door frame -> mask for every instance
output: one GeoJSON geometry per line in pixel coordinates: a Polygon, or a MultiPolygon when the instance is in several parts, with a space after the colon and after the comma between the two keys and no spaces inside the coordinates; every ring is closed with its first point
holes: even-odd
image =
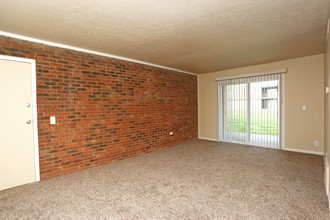
{"type": "Polygon", "coordinates": [[[217,128],[218,128],[217,135],[217,141],[219,142],[223,141],[222,133],[223,127],[223,110],[224,112],[223,106],[221,102],[223,98],[223,88],[219,83],[220,80],[231,79],[246,77],[260,76],[265,75],[272,74],[281,73],[280,80],[280,103],[279,101],[280,107],[280,128],[279,149],[285,150],[285,95],[285,73],[287,73],[287,68],[283,68],[283,69],[261,72],[243,74],[239,75],[220,77],[216,78],[217,86],[217,98],[218,106],[217,104],[218,109],[217,113],[218,119],[217,123],[218,121],[217,128]]]}
{"type": "Polygon", "coordinates": [[[0,60],[15,61],[17,62],[30,63],[32,68],[31,70],[32,78],[32,109],[33,117],[32,115],[33,127],[33,138],[34,148],[35,168],[35,178],[36,176],[35,182],[40,181],[40,176],[39,155],[39,150],[38,135],[38,131],[37,110],[37,104],[36,83],[36,61],[33,59],[24,58],[16,57],[12,56],[0,55],[0,60]]]}

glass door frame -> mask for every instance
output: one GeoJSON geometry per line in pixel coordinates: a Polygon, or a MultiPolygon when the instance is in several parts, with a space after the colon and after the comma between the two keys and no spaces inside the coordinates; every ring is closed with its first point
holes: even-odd
{"type": "MultiPolygon", "coordinates": [[[[285,149],[285,74],[287,71],[288,70],[284,69],[273,71],[259,73],[247,74],[242,75],[231,78],[249,77],[272,74],[278,73],[282,73],[279,80],[280,89],[279,96],[279,109],[280,113],[279,122],[280,123],[279,130],[279,149],[285,149]]],[[[224,78],[229,79],[231,77],[224,77],[222,78],[217,78],[217,86],[218,116],[218,142],[226,142],[233,143],[224,139],[224,107],[223,103],[224,97],[224,86],[220,85],[219,81],[224,78]]],[[[249,143],[250,141],[250,101],[248,101],[247,118],[247,137],[249,143]]],[[[246,83],[248,99],[250,99],[250,83],[246,83]]]]}

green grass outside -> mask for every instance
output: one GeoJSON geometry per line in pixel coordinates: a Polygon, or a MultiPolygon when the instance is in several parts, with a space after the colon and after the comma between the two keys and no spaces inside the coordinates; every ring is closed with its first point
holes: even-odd
{"type": "MultiPolygon", "coordinates": [[[[279,130],[277,124],[277,115],[275,114],[267,114],[263,112],[262,111],[261,117],[263,119],[255,118],[253,114],[251,116],[251,134],[276,135],[279,135],[279,130]]],[[[227,124],[227,132],[234,131],[232,132],[237,132],[246,133],[247,131],[246,122],[246,118],[241,112],[240,116],[237,112],[236,114],[232,116],[232,118],[229,117],[229,119],[226,124],[227,124]]]]}

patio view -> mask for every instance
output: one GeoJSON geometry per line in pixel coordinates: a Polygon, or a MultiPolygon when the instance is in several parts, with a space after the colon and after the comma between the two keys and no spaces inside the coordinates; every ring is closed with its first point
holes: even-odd
{"type": "Polygon", "coordinates": [[[222,86],[222,135],[222,140],[226,141],[250,144],[253,145],[279,149],[280,135],[279,93],[279,77],[271,76],[248,79],[248,82],[244,82],[244,79],[235,80],[222,86]]]}

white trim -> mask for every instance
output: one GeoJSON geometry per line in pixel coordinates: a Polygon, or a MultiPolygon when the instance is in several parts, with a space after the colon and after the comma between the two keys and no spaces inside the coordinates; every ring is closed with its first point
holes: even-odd
{"type": "Polygon", "coordinates": [[[127,61],[140,64],[151,66],[164,69],[175,71],[196,76],[197,74],[191,72],[185,71],[178,69],[172,68],[165,66],[155,64],[138,60],[124,57],[106,53],[99,52],[91,50],[81,48],[67,45],[48,41],[38,39],[24,36],[6,32],[0,31],[0,35],[8,37],[15,38],[28,41],[42,44],[50,46],[56,47],[73,50],[88,53],[106,57],[111,58],[127,61]]]}
{"type": "Polygon", "coordinates": [[[322,152],[313,151],[303,150],[298,149],[286,148],[282,148],[282,150],[287,151],[302,153],[309,154],[318,155],[322,155],[323,157],[324,153],[322,152]]]}
{"type": "Polygon", "coordinates": [[[16,61],[17,62],[31,63],[32,65],[32,62],[35,62],[35,60],[26,58],[16,57],[14,56],[0,55],[0,60],[16,61]]]}
{"type": "Polygon", "coordinates": [[[218,140],[213,138],[199,137],[198,138],[198,139],[203,140],[213,141],[217,142],[218,140]]]}
{"type": "Polygon", "coordinates": [[[326,151],[324,154],[324,182],[326,194],[328,198],[328,207],[330,211],[330,191],[329,193],[330,187],[329,185],[330,177],[329,164],[328,159],[328,155],[326,151]]]}
{"type": "MultiPolygon", "coordinates": [[[[329,199],[330,197],[330,191],[329,193],[330,187],[329,185],[330,177],[329,165],[327,153],[325,153],[324,156],[324,182],[325,186],[326,194],[328,197],[329,199]]],[[[329,202],[329,209],[330,207],[330,200],[329,202]]]]}
{"type": "Polygon", "coordinates": [[[283,69],[274,70],[262,72],[251,73],[243,74],[239,75],[229,76],[220,77],[216,78],[216,81],[218,81],[230,79],[246,78],[248,77],[259,76],[268,75],[272,74],[285,73],[287,72],[287,68],[283,68],[283,69]]]}
{"type": "Polygon", "coordinates": [[[231,140],[231,141],[224,140],[220,140],[219,142],[232,144],[236,144],[248,146],[257,147],[268,149],[276,150],[280,150],[279,149],[266,146],[262,146],[257,144],[249,143],[241,141],[235,141],[231,140]]]}
{"type": "Polygon", "coordinates": [[[197,108],[198,124],[198,129],[197,127],[198,131],[198,138],[200,135],[200,96],[199,92],[200,92],[199,84],[200,78],[199,80],[199,75],[197,75],[197,108]]]}
{"type": "Polygon", "coordinates": [[[280,80],[280,148],[283,149],[285,148],[285,76],[286,75],[282,74],[280,80]]]}
{"type": "Polygon", "coordinates": [[[246,87],[247,101],[247,106],[246,125],[247,133],[246,131],[247,137],[247,142],[250,143],[251,141],[251,82],[248,82],[246,87]]]}
{"type": "Polygon", "coordinates": [[[35,163],[36,177],[36,181],[40,181],[40,176],[39,157],[39,152],[38,133],[38,129],[37,110],[37,95],[36,72],[36,62],[35,60],[31,60],[32,68],[32,87],[33,105],[33,117],[34,135],[34,139],[35,157],[35,163]]]}
{"type": "MultiPolygon", "coordinates": [[[[293,152],[295,152],[309,154],[318,155],[322,155],[323,157],[323,152],[319,152],[313,151],[303,150],[288,148],[282,148],[281,150],[293,152]]],[[[211,141],[218,142],[218,140],[214,138],[198,137],[199,140],[206,140],[211,141]]],[[[220,141],[222,142],[229,143],[233,143],[241,144],[243,143],[237,142],[231,142],[223,140],[220,141]]],[[[244,144],[243,145],[252,146],[256,146],[258,145],[244,144]]],[[[269,149],[273,149],[271,148],[266,148],[269,149]]]]}
{"type": "Polygon", "coordinates": [[[223,119],[222,121],[223,113],[222,97],[223,93],[222,90],[222,86],[219,85],[219,83],[217,83],[217,87],[218,87],[217,91],[218,97],[217,95],[218,101],[218,140],[216,141],[220,141],[224,138],[222,137],[223,131],[223,119]]]}
{"type": "Polygon", "coordinates": [[[13,61],[19,62],[30,63],[32,68],[32,95],[33,103],[32,107],[33,115],[33,131],[34,143],[35,171],[36,178],[35,181],[40,181],[40,177],[39,156],[39,152],[38,135],[38,131],[37,110],[37,105],[36,84],[36,64],[35,60],[31,59],[17,57],[11,56],[0,55],[0,60],[4,60],[13,61]]]}

